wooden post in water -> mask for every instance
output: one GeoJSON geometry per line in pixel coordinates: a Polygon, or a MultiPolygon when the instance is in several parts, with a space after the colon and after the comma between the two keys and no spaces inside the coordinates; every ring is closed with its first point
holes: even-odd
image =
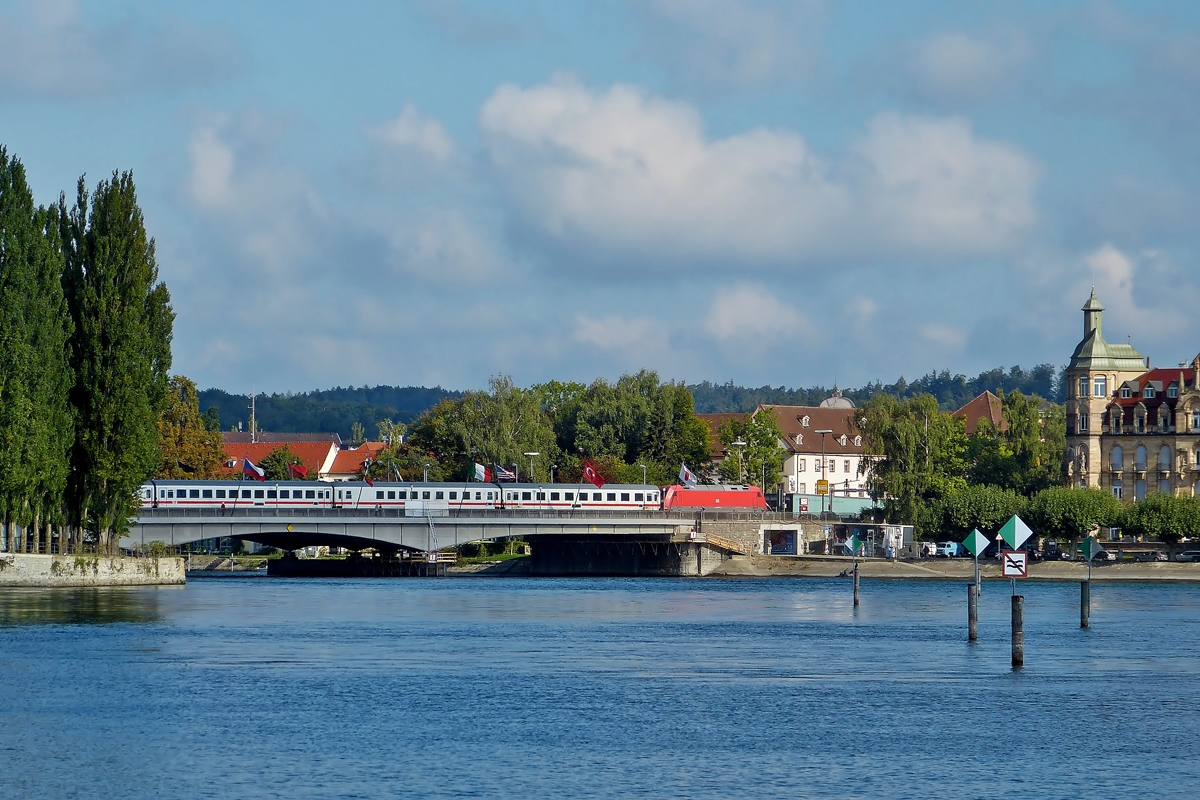
{"type": "Polygon", "coordinates": [[[1081,581],[1080,608],[1080,624],[1081,628],[1089,628],[1090,624],[1090,579],[1081,581]]]}
{"type": "Polygon", "coordinates": [[[1022,667],[1024,662],[1024,642],[1023,617],[1024,597],[1013,594],[1012,599],[1011,613],[1012,625],[1012,667],[1022,667]]]}
{"type": "Polygon", "coordinates": [[[972,583],[968,583],[968,609],[969,641],[977,641],[978,629],[978,592],[976,584],[972,583]]]}
{"type": "Polygon", "coordinates": [[[860,603],[859,578],[859,567],[857,561],[854,562],[853,581],[853,603],[854,607],[858,607],[860,603]]]}

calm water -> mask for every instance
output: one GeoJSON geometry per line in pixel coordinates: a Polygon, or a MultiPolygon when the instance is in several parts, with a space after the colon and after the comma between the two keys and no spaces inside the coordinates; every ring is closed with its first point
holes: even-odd
{"type": "Polygon", "coordinates": [[[1200,795],[1200,586],[1097,585],[1090,631],[1079,631],[1077,584],[1026,584],[1027,667],[1016,674],[1009,668],[1008,585],[987,584],[981,602],[981,643],[965,642],[965,587],[955,582],[863,582],[863,606],[853,610],[847,580],[552,580],[482,579],[322,581],[233,578],[197,580],[182,588],[0,593],[0,795],[18,798],[499,796],[662,797],[1195,797],[1200,795]]]}

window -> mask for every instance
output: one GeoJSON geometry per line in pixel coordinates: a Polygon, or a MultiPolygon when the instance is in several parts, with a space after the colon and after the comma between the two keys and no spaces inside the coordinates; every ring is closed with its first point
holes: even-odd
{"type": "Polygon", "coordinates": [[[305,499],[315,499],[315,490],[305,490],[305,499]]]}
{"type": "Polygon", "coordinates": [[[1169,398],[1178,398],[1178,386],[1173,384],[1168,389],[1167,393],[1169,398]]]}
{"type": "Polygon", "coordinates": [[[634,502],[644,502],[644,493],[634,493],[634,502]]]}
{"type": "MultiPolygon", "coordinates": [[[[449,493],[449,500],[453,500],[457,499],[457,493],[456,491],[452,491],[450,492],[449,493]]],[[[466,494],[465,492],[464,495],[466,494]]]]}
{"type": "Polygon", "coordinates": [[[564,499],[568,501],[573,501],[574,499],[574,493],[572,492],[568,492],[564,493],[564,499]]]}
{"type": "Polygon", "coordinates": [[[531,500],[531,492],[527,491],[521,492],[521,499],[525,501],[531,500]]]}
{"type": "Polygon", "coordinates": [[[1088,376],[1081,376],[1078,380],[1078,389],[1077,396],[1082,397],[1088,397],[1088,376]]]}
{"type": "MultiPolygon", "coordinates": [[[[493,494],[495,494],[491,491],[487,491],[487,500],[491,501],[494,500],[493,494]]],[[[477,494],[477,499],[478,497],[478,492],[477,494]]]]}
{"type": "Polygon", "coordinates": [[[854,447],[862,447],[862,439],[861,435],[854,436],[854,447]]]}
{"type": "Polygon", "coordinates": [[[277,494],[276,490],[267,490],[267,499],[277,499],[277,494]]]}
{"type": "Polygon", "coordinates": [[[209,489],[202,490],[202,498],[213,498],[213,490],[209,489]]]}
{"type": "MultiPolygon", "coordinates": [[[[475,495],[475,500],[481,500],[482,498],[482,492],[476,490],[475,495]]],[[[491,494],[489,491],[488,495],[488,499],[491,499],[491,494]]]]}
{"type": "Polygon", "coordinates": [[[1135,456],[1135,466],[1138,471],[1146,471],[1147,455],[1147,451],[1145,446],[1139,446],[1136,451],[1135,456]]]}
{"type": "Polygon", "coordinates": [[[224,489],[216,489],[215,492],[217,498],[221,499],[225,498],[226,494],[224,489]]]}
{"type": "Polygon", "coordinates": [[[806,472],[806,459],[802,458],[798,458],[796,464],[797,462],[797,472],[806,472]]]}
{"type": "Polygon", "coordinates": [[[1078,423],[1077,430],[1080,432],[1088,432],[1088,414],[1084,413],[1080,413],[1078,416],[1078,423]]]}
{"type": "Polygon", "coordinates": [[[260,489],[256,489],[254,492],[254,499],[264,499],[264,490],[260,489]]]}
{"type": "Polygon", "coordinates": [[[1143,397],[1147,398],[1151,398],[1155,397],[1155,390],[1153,386],[1149,385],[1144,387],[1143,393],[1143,397]]]}
{"type": "Polygon", "coordinates": [[[1119,472],[1123,469],[1123,448],[1119,445],[1114,447],[1111,453],[1111,466],[1112,470],[1119,472]]]}
{"type": "Polygon", "coordinates": [[[1135,429],[1138,434],[1145,433],[1145,419],[1144,415],[1139,413],[1135,418],[1135,429]]]}
{"type": "Polygon", "coordinates": [[[539,501],[546,501],[546,492],[538,491],[535,498],[539,501]]]}
{"type": "Polygon", "coordinates": [[[419,493],[414,490],[409,493],[409,499],[413,499],[414,500],[419,499],[419,493]]]}
{"type": "Polygon", "coordinates": [[[832,473],[836,473],[836,460],[831,458],[828,462],[828,472],[832,474],[832,473]]]}
{"type": "Polygon", "coordinates": [[[1170,494],[1170,484],[1169,479],[1163,478],[1158,481],[1158,489],[1159,493],[1164,494],[1170,494]]]}
{"type": "Polygon", "coordinates": [[[1165,433],[1169,432],[1169,418],[1167,414],[1162,414],[1159,421],[1160,423],[1160,432],[1165,433]]]}
{"type": "MultiPolygon", "coordinates": [[[[279,491],[279,497],[282,499],[289,499],[289,490],[284,489],[279,491]]],[[[295,495],[299,496],[299,491],[297,491],[295,495]]]]}
{"type": "Polygon", "coordinates": [[[560,492],[550,492],[550,501],[560,501],[560,492]]]}
{"type": "Polygon", "coordinates": [[[1171,461],[1171,450],[1169,446],[1164,446],[1160,449],[1159,460],[1159,471],[1170,471],[1171,461]]]}
{"type": "Polygon", "coordinates": [[[199,489],[190,489],[188,495],[190,498],[199,499],[199,489]]]}
{"type": "Polygon", "coordinates": [[[1143,479],[1138,479],[1135,481],[1134,496],[1135,501],[1140,501],[1145,499],[1146,493],[1146,481],[1143,479]]]}
{"type": "Polygon", "coordinates": [[[806,415],[800,419],[802,427],[808,427],[810,423],[810,417],[806,415]]]}
{"type": "Polygon", "coordinates": [[[167,498],[172,499],[174,498],[174,490],[168,490],[167,493],[167,498]]]}
{"type": "Polygon", "coordinates": [[[797,492],[801,494],[806,494],[806,483],[798,483],[797,486],[797,492]]]}
{"type": "Polygon", "coordinates": [[[844,460],[843,467],[843,472],[847,473],[847,474],[851,472],[851,464],[850,460],[844,460]]]}
{"type": "Polygon", "coordinates": [[[427,491],[422,491],[421,495],[422,495],[421,499],[427,500],[430,499],[430,491],[426,490],[427,491]]]}
{"type": "Polygon", "coordinates": [[[1103,397],[1107,396],[1107,381],[1106,376],[1095,376],[1093,382],[1093,397],[1103,397]]]}
{"type": "Polygon", "coordinates": [[[658,496],[656,492],[648,495],[648,501],[655,502],[658,500],[658,496]]]}
{"type": "Polygon", "coordinates": [[[1123,486],[1118,483],[1114,483],[1112,487],[1112,493],[1116,499],[1121,500],[1123,492],[1123,486]]]}
{"type": "MultiPolygon", "coordinates": [[[[607,497],[608,501],[616,501],[616,493],[612,492],[609,492],[607,497]]],[[[600,499],[598,495],[595,499],[600,499]]]]}
{"type": "Polygon", "coordinates": [[[1111,429],[1114,434],[1121,434],[1121,412],[1118,410],[1114,410],[1111,417],[1111,429]]]}
{"type": "Polygon", "coordinates": [[[621,493],[621,501],[624,502],[628,502],[630,498],[630,494],[626,492],[622,492],[624,493],[621,493]]]}
{"type": "MultiPolygon", "coordinates": [[[[377,499],[385,499],[385,492],[382,490],[376,490],[375,495],[377,499]]],[[[394,497],[394,492],[391,492],[392,496],[394,497]]]]}
{"type": "MultiPolygon", "coordinates": [[[[440,500],[445,499],[443,491],[436,491],[434,494],[434,499],[440,500]]],[[[425,496],[428,496],[427,492],[425,496]]]]}
{"type": "Polygon", "coordinates": [[[1127,386],[1123,386],[1120,390],[1120,397],[1124,399],[1129,399],[1132,395],[1131,389],[1127,386]]]}
{"type": "Polygon", "coordinates": [[[1192,431],[1195,432],[1200,431],[1200,410],[1193,410],[1192,415],[1192,431]]]}

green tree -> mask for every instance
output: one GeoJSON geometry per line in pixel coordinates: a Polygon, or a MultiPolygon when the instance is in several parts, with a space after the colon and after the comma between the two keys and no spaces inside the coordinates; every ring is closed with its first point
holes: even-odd
{"type": "Polygon", "coordinates": [[[289,465],[303,465],[303,460],[286,445],[274,449],[260,460],[257,465],[264,470],[266,481],[285,481],[292,480],[292,474],[289,465]]]}
{"type": "Polygon", "coordinates": [[[1027,505],[1027,499],[1011,489],[994,486],[968,485],[956,485],[942,496],[928,503],[925,511],[924,526],[927,531],[938,531],[938,538],[949,538],[959,542],[976,527],[992,539],[1006,521],[1015,514],[1023,514],[1027,505]]]}
{"type": "Polygon", "coordinates": [[[351,427],[351,437],[350,442],[352,447],[357,447],[365,441],[365,429],[363,425],[360,421],[355,421],[351,427]]]}
{"type": "Polygon", "coordinates": [[[1087,536],[1097,528],[1117,525],[1122,517],[1122,504],[1110,493],[1099,489],[1056,486],[1041,490],[1031,499],[1028,510],[1028,520],[1034,530],[1050,539],[1076,541],[1087,536]]]}
{"type": "Polygon", "coordinates": [[[970,483],[995,485],[1011,489],[1027,496],[1060,483],[1065,446],[1065,412],[1063,407],[1046,403],[1036,396],[1027,396],[1015,390],[1001,397],[1005,430],[998,430],[986,420],[981,421],[976,433],[969,438],[967,456],[968,468],[967,477],[970,483]]]}
{"type": "Polygon", "coordinates": [[[220,432],[220,418],[219,409],[215,406],[209,406],[202,415],[202,420],[205,430],[211,431],[220,432]]]}
{"type": "Polygon", "coordinates": [[[1195,498],[1185,498],[1163,493],[1153,493],[1125,508],[1120,517],[1120,524],[1124,533],[1145,539],[1156,538],[1172,546],[1185,537],[1192,537],[1200,533],[1200,502],[1195,498]]]}
{"type": "Polygon", "coordinates": [[[757,484],[763,483],[765,466],[765,487],[775,486],[781,478],[783,462],[788,453],[782,446],[783,435],[771,407],[763,407],[755,413],[749,414],[742,418],[728,420],[718,428],[718,438],[726,451],[726,456],[718,466],[718,472],[723,482],[757,484]]]}
{"type": "Polygon", "coordinates": [[[167,394],[173,315],[166,286],[159,282],[154,242],[146,232],[131,173],[113,174],[110,181],[101,181],[91,197],[81,177],[75,203],[68,213],[64,198],[59,203],[66,260],[63,283],[74,330],[70,349],[75,380],[71,395],[78,428],[71,460],[70,511],[75,524],[91,529],[105,547],[112,548],[114,536],[124,530],[135,507],[135,490],[160,464],[157,424],[167,394]]]}
{"type": "Polygon", "coordinates": [[[220,432],[209,428],[199,411],[198,394],[194,383],[184,376],[176,375],[171,378],[163,410],[158,421],[158,444],[161,460],[155,476],[161,479],[181,479],[190,478],[206,480],[223,477],[226,455],[220,432]]]}

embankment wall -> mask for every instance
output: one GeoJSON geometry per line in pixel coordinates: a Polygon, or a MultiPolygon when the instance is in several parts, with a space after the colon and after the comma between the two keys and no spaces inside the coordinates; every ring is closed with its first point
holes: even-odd
{"type": "Polygon", "coordinates": [[[48,555],[7,553],[0,555],[0,587],[48,587],[170,585],[185,584],[185,560],[179,557],[143,558],[117,556],[113,557],[89,555],[48,555]]]}

